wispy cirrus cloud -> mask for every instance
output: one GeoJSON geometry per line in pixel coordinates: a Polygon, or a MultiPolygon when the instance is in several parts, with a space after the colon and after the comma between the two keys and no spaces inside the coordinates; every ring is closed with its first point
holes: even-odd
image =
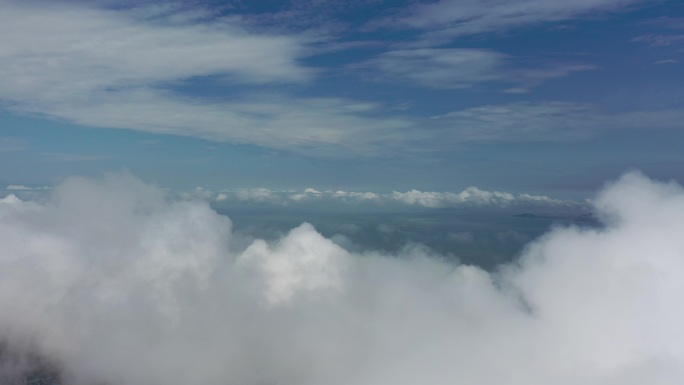
{"type": "Polygon", "coordinates": [[[95,93],[88,99],[82,99],[77,103],[65,103],[46,105],[42,111],[50,115],[88,126],[122,128],[157,133],[196,137],[218,142],[250,144],[320,156],[342,155],[350,150],[356,154],[380,154],[392,145],[394,132],[399,129],[410,127],[412,121],[396,118],[380,117],[375,113],[381,108],[378,104],[338,98],[303,98],[269,94],[255,94],[236,101],[209,101],[152,89],[139,89],[122,92],[95,93]],[[383,147],[377,144],[383,139],[383,147]]]}
{"type": "Polygon", "coordinates": [[[413,49],[411,50],[396,50],[383,53],[363,64],[364,69],[370,67],[377,70],[381,79],[388,80],[405,81],[425,87],[432,88],[468,88],[477,83],[499,80],[502,78],[501,69],[507,55],[490,50],[480,49],[413,49]]]}
{"type": "Polygon", "coordinates": [[[146,86],[193,77],[214,75],[225,76],[236,82],[260,83],[277,81],[284,82],[298,82],[307,80],[312,74],[297,63],[305,42],[296,36],[272,35],[250,32],[232,19],[216,19],[201,23],[179,22],[170,14],[158,10],[156,15],[150,11],[141,16],[137,8],[118,10],[90,7],[79,4],[56,2],[21,2],[5,1],[0,4],[0,76],[4,84],[1,96],[9,100],[31,102],[38,98],[44,102],[69,99],[98,90],[109,90],[127,87],[146,86]]]}
{"type": "Polygon", "coordinates": [[[307,98],[281,94],[243,92],[229,100],[208,100],[193,94],[172,91],[173,85],[199,77],[215,76],[226,89],[243,85],[306,83],[314,76],[314,70],[299,64],[312,35],[254,32],[238,16],[224,17],[181,11],[172,6],[151,6],[117,10],[91,7],[76,3],[36,3],[0,2],[0,100],[12,111],[52,117],[87,126],[130,129],[156,133],[198,137],[214,141],[255,145],[310,154],[341,154],[353,149],[355,153],[375,154],[381,151],[378,142],[390,143],[395,129],[411,125],[407,121],[374,115],[377,104],[339,98],[307,98]]]}
{"type": "Polygon", "coordinates": [[[48,190],[52,188],[47,186],[33,187],[22,185],[17,185],[13,184],[11,185],[6,186],[5,190],[8,191],[21,191],[42,190],[48,190]]]}
{"type": "Polygon", "coordinates": [[[568,102],[548,101],[546,102],[524,102],[482,106],[453,111],[445,114],[433,116],[435,126],[441,130],[439,134],[444,141],[463,142],[528,142],[532,141],[551,142],[584,140],[612,130],[629,129],[679,129],[684,115],[680,111],[672,109],[662,110],[640,110],[625,112],[609,112],[590,104],[568,102]]]}
{"type": "Polygon", "coordinates": [[[650,18],[643,21],[642,24],[647,26],[665,29],[684,29],[684,17],[661,16],[661,17],[650,18]]]}
{"type": "Polygon", "coordinates": [[[601,113],[590,105],[564,102],[554,102],[532,103],[523,102],[500,105],[490,105],[455,111],[432,118],[441,122],[456,140],[467,138],[472,141],[492,141],[503,140],[512,141],[545,140],[559,141],[566,140],[575,140],[588,137],[600,122],[601,113]]]}
{"type": "Polygon", "coordinates": [[[422,2],[414,3],[391,16],[380,19],[372,24],[377,27],[386,27],[417,30],[423,32],[417,44],[425,46],[442,44],[460,36],[484,33],[498,33],[517,28],[551,22],[557,22],[599,13],[616,12],[641,3],[646,3],[650,0],[588,0],[568,2],[561,0],[532,0],[512,1],[498,0],[485,2],[474,0],[443,0],[429,3],[422,2]]]}
{"type": "Polygon", "coordinates": [[[648,34],[635,37],[630,40],[633,42],[644,43],[648,44],[652,46],[669,46],[684,43],[684,34],[665,35],[659,34],[648,34]]]}
{"type": "Polygon", "coordinates": [[[513,193],[498,191],[488,191],[472,186],[458,192],[443,192],[412,190],[403,192],[395,191],[388,193],[361,191],[327,190],[322,191],[312,188],[301,190],[273,190],[266,188],[243,189],[235,191],[213,191],[202,188],[198,188],[190,192],[182,193],[181,197],[188,199],[200,199],[222,203],[242,203],[288,205],[327,204],[360,204],[387,205],[404,205],[431,208],[466,207],[473,206],[498,208],[525,205],[552,207],[580,207],[586,203],[553,198],[543,195],[533,195],[525,193],[513,193]]]}
{"type": "Polygon", "coordinates": [[[23,151],[28,149],[28,145],[24,139],[17,138],[11,137],[0,137],[0,153],[7,152],[23,151]]]}
{"type": "MultiPolygon", "coordinates": [[[[637,121],[648,127],[676,120],[678,111],[630,111],[633,120],[607,113],[589,104],[550,102],[513,103],[444,112],[431,119],[388,108],[383,103],[336,96],[327,90],[299,93],[289,86],[311,84],[319,72],[303,64],[317,38],[315,33],[293,33],[261,27],[244,15],[220,16],[198,7],[192,10],[173,5],[102,8],[100,3],[66,2],[21,2],[0,1],[0,99],[2,107],[16,113],[32,114],[92,127],[115,128],[201,138],[218,142],[248,144],[314,156],[392,156],[438,150],[450,145],[478,141],[552,141],[584,139],[620,122],[630,127],[637,121]],[[220,84],[220,96],[187,90],[204,86],[195,82],[196,78],[213,79],[220,84]]],[[[357,67],[382,80],[427,88],[465,89],[484,84],[508,93],[526,93],[545,81],[596,68],[592,63],[540,61],[505,54],[493,49],[431,48],[423,49],[393,49],[361,62],[357,67]]],[[[19,148],[16,142],[0,141],[0,152],[19,148]]],[[[446,2],[416,5],[420,7],[456,5],[446,2]]],[[[506,8],[497,1],[492,9],[506,8]]],[[[606,0],[591,4],[617,4],[606,0]]],[[[342,43],[359,43],[354,38],[342,43]]]]}
{"type": "Polygon", "coordinates": [[[536,62],[519,58],[489,49],[461,48],[421,48],[417,49],[404,49],[385,52],[366,62],[355,66],[365,70],[370,69],[374,75],[373,79],[398,82],[404,82],[428,88],[447,89],[469,88],[479,84],[496,82],[499,86],[503,84],[515,85],[513,89],[523,93],[549,79],[564,77],[576,72],[597,69],[596,65],[585,63],[572,63],[536,62]]]}

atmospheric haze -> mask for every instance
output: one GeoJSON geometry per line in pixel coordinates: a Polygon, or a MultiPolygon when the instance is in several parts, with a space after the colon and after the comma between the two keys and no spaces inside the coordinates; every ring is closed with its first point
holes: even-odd
{"type": "Polygon", "coordinates": [[[375,251],[351,252],[319,234],[313,226],[304,223],[279,240],[240,239],[227,216],[217,214],[206,202],[172,200],[161,190],[124,173],[96,179],[71,178],[54,190],[47,202],[22,201],[11,194],[0,201],[0,336],[13,358],[3,362],[1,375],[8,378],[24,369],[22,357],[35,354],[59,368],[66,384],[156,385],[217,384],[274,385],[413,385],[418,384],[603,385],[683,384],[684,380],[684,189],[673,183],[655,182],[638,173],[630,173],[609,185],[593,200],[595,213],[602,223],[601,228],[556,227],[528,245],[517,260],[492,271],[459,264],[424,247],[406,248],[396,255],[375,251]]]}

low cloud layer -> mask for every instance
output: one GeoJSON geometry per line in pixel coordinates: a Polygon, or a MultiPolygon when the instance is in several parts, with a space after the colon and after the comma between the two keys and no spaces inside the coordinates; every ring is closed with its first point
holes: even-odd
{"type": "Polygon", "coordinates": [[[424,247],[412,247],[396,255],[350,252],[323,237],[311,226],[304,223],[279,240],[254,240],[246,247],[238,247],[229,219],[214,212],[206,203],[169,200],[161,190],[126,175],[112,175],[101,180],[71,179],[54,190],[48,203],[38,204],[11,197],[0,201],[0,336],[11,352],[32,352],[60,367],[68,383],[126,385],[235,384],[453,384],[681,384],[684,380],[684,309],[682,305],[684,262],[684,189],[673,183],[658,183],[634,172],[607,186],[595,200],[595,210],[604,225],[601,229],[556,228],[529,245],[519,260],[492,274],[476,267],[452,264],[424,247]]]}

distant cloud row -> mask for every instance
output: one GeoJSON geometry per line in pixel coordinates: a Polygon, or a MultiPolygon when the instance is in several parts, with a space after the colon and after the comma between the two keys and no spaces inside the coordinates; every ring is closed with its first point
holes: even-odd
{"type": "MultiPolygon", "coordinates": [[[[464,205],[485,206],[505,206],[523,204],[554,206],[580,206],[587,202],[582,202],[552,198],[545,195],[533,195],[525,193],[516,194],[507,192],[483,190],[473,186],[471,186],[458,193],[450,192],[421,191],[416,189],[403,192],[395,191],[384,193],[336,190],[319,190],[312,188],[307,188],[303,190],[274,190],[266,188],[256,188],[227,191],[216,191],[200,187],[192,191],[177,193],[182,199],[200,199],[218,203],[231,202],[285,205],[321,201],[332,201],[344,203],[358,203],[367,202],[379,204],[389,204],[394,203],[431,208],[438,208],[455,207],[464,205]]],[[[11,194],[34,193],[51,190],[53,187],[45,186],[34,187],[18,184],[11,184],[5,187],[4,191],[11,194]]]]}
{"type": "Polygon", "coordinates": [[[404,192],[394,191],[390,193],[384,193],[332,190],[319,191],[313,188],[308,188],[304,190],[272,190],[265,188],[244,189],[233,191],[214,191],[198,187],[195,191],[182,193],[182,197],[188,199],[200,198],[219,203],[239,202],[248,203],[287,205],[291,204],[321,202],[392,204],[398,204],[431,208],[441,208],[465,206],[485,206],[502,207],[516,205],[556,206],[581,206],[585,202],[557,199],[542,195],[532,195],[524,193],[515,194],[507,192],[481,190],[477,187],[471,186],[458,193],[446,192],[421,191],[415,189],[404,192]]]}
{"type": "Polygon", "coordinates": [[[31,187],[23,185],[19,185],[11,184],[13,185],[8,185],[5,189],[5,190],[10,191],[22,191],[43,190],[47,190],[51,189],[50,187],[46,186],[35,187],[31,187]]]}

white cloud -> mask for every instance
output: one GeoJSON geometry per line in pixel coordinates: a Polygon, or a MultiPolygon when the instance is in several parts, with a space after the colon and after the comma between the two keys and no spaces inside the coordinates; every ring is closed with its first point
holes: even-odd
{"type": "Polygon", "coordinates": [[[264,188],[256,188],[252,189],[246,189],[240,190],[235,193],[235,197],[240,201],[247,202],[255,202],[262,203],[266,202],[271,203],[281,203],[282,201],[278,194],[268,189],[264,188]]]}
{"type": "Polygon", "coordinates": [[[10,194],[5,197],[1,198],[0,199],[0,203],[13,205],[17,205],[23,202],[14,194],[10,194]]]}
{"type": "Polygon", "coordinates": [[[423,247],[413,247],[393,256],[372,252],[352,253],[323,237],[308,225],[300,226],[276,242],[257,240],[245,249],[235,249],[230,221],[199,201],[177,202],[166,199],[162,191],[127,176],[111,176],[99,181],[73,179],[56,189],[50,204],[39,205],[6,198],[0,208],[0,338],[13,351],[37,353],[61,367],[68,383],[108,383],[114,385],[243,383],[396,385],[457,383],[529,385],[555,384],[636,385],[649,384],[678,385],[684,381],[683,308],[684,191],[679,185],[655,183],[638,174],[629,174],[607,187],[595,200],[597,213],[606,225],[600,229],[557,228],[530,244],[519,261],[491,274],[476,267],[452,264],[423,247]],[[29,204],[40,209],[21,210],[29,204]]]}
{"type": "Polygon", "coordinates": [[[380,201],[383,197],[377,193],[369,192],[361,192],[337,190],[335,191],[330,190],[320,191],[313,188],[308,188],[301,192],[293,193],[287,196],[287,199],[298,202],[303,202],[311,200],[322,200],[326,199],[347,202],[376,201],[380,201]]]}
{"type": "MultiPolygon", "coordinates": [[[[298,34],[257,28],[238,16],[220,17],[200,8],[190,9],[176,5],[102,8],[102,2],[0,1],[0,99],[5,110],[54,118],[86,126],[104,127],[197,137],[213,141],[255,145],[301,153],[312,156],[379,156],[437,151],[469,141],[542,141],[584,138],[601,131],[601,124],[651,127],[667,120],[668,128],[681,119],[681,111],[637,111],[623,118],[581,104],[548,102],[481,107],[441,114],[439,119],[393,115],[381,104],[335,97],[324,98],[302,97],[265,91],[264,84],[305,84],[315,77],[316,69],[303,65],[301,59],[312,53],[310,45],[331,39],[311,33],[298,34]],[[198,79],[213,79],[227,91],[225,98],[206,99],[180,89],[198,79]],[[488,123],[498,108],[510,108],[520,115],[488,123]]],[[[485,82],[505,82],[507,92],[527,92],[541,82],[594,68],[583,63],[531,63],[487,49],[399,49],[382,54],[361,66],[380,68],[386,76],[426,87],[459,88],[485,82]]],[[[530,12],[561,10],[570,16],[577,9],[606,9],[618,2],[596,0],[561,6],[559,2],[523,2],[519,7],[494,1],[491,14],[508,15],[507,8],[526,9],[530,12]]],[[[440,2],[418,5],[417,21],[432,7],[448,9],[464,7],[476,18],[465,23],[478,23],[480,4],[440,2]]],[[[44,157],[60,161],[104,160],[101,155],[45,153],[44,157]]],[[[0,152],[27,149],[22,140],[0,137],[0,152]]]]}
{"type": "Polygon", "coordinates": [[[434,208],[447,207],[453,207],[465,205],[494,206],[509,206],[509,205],[529,203],[553,206],[569,206],[580,205],[577,202],[554,199],[546,196],[540,195],[521,194],[515,195],[506,192],[492,191],[485,191],[472,186],[458,193],[444,192],[425,192],[417,190],[412,190],[405,192],[393,192],[389,197],[396,201],[407,204],[434,208]]]}
{"type": "Polygon", "coordinates": [[[247,248],[238,259],[238,264],[245,265],[256,265],[265,283],[264,293],[270,304],[274,305],[291,300],[294,295],[302,291],[320,291],[330,289],[340,290],[343,284],[341,276],[349,254],[343,249],[334,247],[327,240],[323,240],[311,225],[306,223],[293,230],[272,249],[265,241],[256,241],[247,248]],[[331,252],[322,254],[317,253],[323,247],[331,252]]]}
{"type": "Polygon", "coordinates": [[[207,17],[196,23],[197,16],[181,13],[173,6],[113,10],[94,7],[80,3],[2,1],[0,6],[0,96],[6,108],[25,113],[35,113],[89,126],[130,129],[157,133],[191,136],[222,142],[245,143],[310,153],[328,154],[337,147],[357,148],[359,152],[372,153],[379,151],[372,141],[388,137],[395,129],[408,126],[406,120],[373,118],[374,104],[333,98],[310,99],[262,94],[231,101],[209,101],[169,91],[173,85],[196,78],[212,76],[229,88],[237,83],[250,84],[293,82],[300,83],[312,79],[313,71],[297,63],[305,54],[311,36],[252,32],[237,18],[207,17]]]}
{"type": "Polygon", "coordinates": [[[480,206],[503,207],[515,205],[531,205],[554,207],[582,206],[586,203],[551,198],[543,195],[533,195],[525,193],[515,194],[497,191],[486,191],[472,186],[458,193],[448,192],[433,192],[414,190],[403,192],[382,193],[353,191],[333,190],[320,191],[313,188],[308,188],[302,191],[277,191],[264,188],[245,189],[241,190],[217,192],[200,188],[192,192],[187,192],[180,195],[184,199],[193,199],[197,198],[217,202],[241,202],[264,203],[283,205],[294,203],[305,205],[311,203],[325,202],[333,204],[348,204],[369,203],[379,205],[395,204],[412,205],[435,208],[466,206],[480,206]]]}
{"type": "Polygon", "coordinates": [[[32,190],[33,188],[27,186],[21,185],[9,185],[4,189],[9,190],[32,190]]]}
{"type": "Polygon", "coordinates": [[[335,98],[309,99],[269,95],[254,95],[239,102],[209,102],[150,89],[136,89],[102,93],[97,92],[76,103],[62,103],[40,107],[41,112],[88,126],[123,128],[165,134],[192,136],[219,142],[248,143],[271,148],[291,150],[319,156],[332,156],[352,153],[379,154],[396,144],[397,140],[395,136],[397,130],[411,126],[411,121],[389,118],[385,119],[374,117],[374,112],[379,106],[373,104],[335,98]],[[380,139],[386,146],[377,145],[380,139]]]}
{"type": "Polygon", "coordinates": [[[302,81],[308,77],[307,71],[296,63],[297,56],[301,55],[302,43],[294,36],[279,36],[251,33],[230,19],[216,19],[212,22],[194,23],[175,23],[165,20],[172,15],[155,18],[141,17],[133,10],[113,10],[59,2],[25,2],[3,1],[0,5],[0,64],[0,76],[5,84],[1,93],[5,99],[34,103],[40,101],[50,103],[77,98],[99,90],[155,84],[198,76],[220,75],[233,76],[239,82],[302,81]]]}
{"type": "Polygon", "coordinates": [[[583,140],[616,128],[680,128],[683,115],[681,110],[640,110],[610,114],[591,104],[551,101],[488,105],[450,112],[428,119],[404,117],[380,117],[381,107],[375,104],[342,99],[312,99],[267,95],[253,95],[240,102],[228,103],[211,103],[150,90],[137,90],[125,93],[94,96],[93,100],[81,100],[79,104],[54,106],[45,109],[45,113],[86,125],[124,128],[164,134],[192,136],[220,142],[247,143],[322,157],[346,157],[360,154],[370,156],[394,154],[400,151],[434,149],[461,143],[477,141],[501,141],[506,142],[583,140]]]}

